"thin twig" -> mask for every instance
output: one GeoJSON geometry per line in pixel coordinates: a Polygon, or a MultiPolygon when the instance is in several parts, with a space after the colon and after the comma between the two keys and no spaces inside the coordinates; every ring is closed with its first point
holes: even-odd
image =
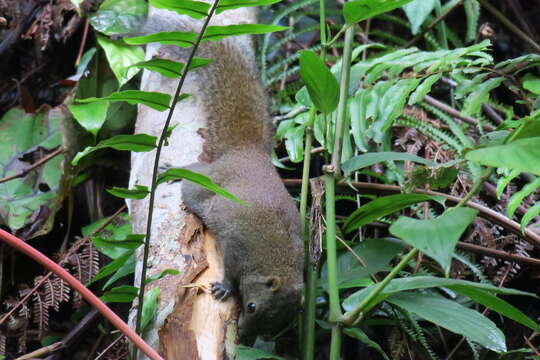
{"type": "Polygon", "coordinates": [[[23,170],[16,174],[0,179],[0,184],[4,183],[17,178],[23,177],[33,170],[51,160],[51,159],[64,152],[64,148],[60,147],[56,149],[56,150],[49,154],[44,157],[38,161],[32,164],[27,168],[23,170]]]}
{"type": "Polygon", "coordinates": [[[303,112],[307,111],[307,107],[302,106],[292,110],[286,114],[281,115],[272,117],[272,121],[274,125],[283,120],[290,119],[303,112]]]}
{"type": "Polygon", "coordinates": [[[540,266],[540,261],[539,259],[516,255],[503,251],[489,248],[473,244],[462,242],[457,242],[457,248],[470,252],[493,257],[512,261],[534,266],[540,266]]]}
{"type": "Polygon", "coordinates": [[[536,356],[540,356],[540,353],[536,348],[525,335],[524,338],[524,339],[526,343],[529,347],[534,353],[536,356]]]}
{"type": "Polygon", "coordinates": [[[42,356],[58,350],[63,347],[63,342],[60,341],[44,347],[43,347],[31,352],[17,358],[14,360],[27,360],[39,358],[42,356]]]}
{"type": "MultiPolygon", "coordinates": [[[[321,146],[322,147],[317,147],[310,150],[310,154],[316,154],[325,151],[325,148],[321,146]]],[[[279,158],[278,161],[280,162],[284,162],[291,161],[290,156],[284,156],[286,157],[279,158]]]]}
{"type": "Polygon", "coordinates": [[[102,358],[106,353],[124,337],[125,336],[121,335],[119,336],[97,356],[94,360],[98,360],[102,358]]]}
{"type": "Polygon", "coordinates": [[[86,44],[89,28],[89,20],[86,16],[85,20],[83,33],[79,50],[75,63],[75,67],[79,66],[84,50],[86,44]]]}

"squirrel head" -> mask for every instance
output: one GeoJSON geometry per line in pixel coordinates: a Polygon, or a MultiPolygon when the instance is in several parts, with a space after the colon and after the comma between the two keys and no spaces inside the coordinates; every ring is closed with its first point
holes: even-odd
{"type": "Polygon", "coordinates": [[[274,275],[267,276],[261,275],[251,275],[243,278],[240,284],[241,302],[241,309],[239,321],[239,336],[243,343],[250,343],[254,340],[256,335],[274,335],[283,330],[295,320],[296,316],[301,310],[301,304],[303,293],[303,283],[301,278],[297,279],[287,275],[286,276],[274,275]]]}

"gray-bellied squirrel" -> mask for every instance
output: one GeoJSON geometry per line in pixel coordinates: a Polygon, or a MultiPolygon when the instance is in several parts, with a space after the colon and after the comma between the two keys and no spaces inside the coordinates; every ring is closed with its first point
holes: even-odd
{"type": "MultiPolygon", "coordinates": [[[[206,226],[215,236],[224,256],[225,272],[222,282],[212,284],[212,292],[217,299],[226,299],[231,293],[237,296],[241,310],[239,322],[239,334],[241,339],[249,339],[258,334],[274,334],[291,322],[300,307],[303,285],[303,245],[299,214],[271,160],[273,130],[265,94],[256,69],[250,58],[254,52],[235,43],[235,37],[215,42],[207,42],[201,45],[196,56],[214,59],[212,64],[192,71],[191,75],[201,88],[199,99],[205,104],[208,120],[203,134],[205,145],[199,162],[190,166],[191,170],[207,175],[216,183],[250,205],[238,204],[189,182],[183,184],[183,200],[188,210],[201,218],[206,226]]],[[[175,13],[163,10],[152,9],[142,33],[148,34],[163,31],[198,31],[191,20],[184,20],[175,13]]],[[[185,61],[191,49],[167,47],[167,57],[172,60],[185,61]]]]}

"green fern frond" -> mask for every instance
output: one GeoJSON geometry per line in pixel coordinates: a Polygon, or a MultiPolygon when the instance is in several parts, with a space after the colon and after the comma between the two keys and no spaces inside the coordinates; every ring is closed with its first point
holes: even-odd
{"type": "Polygon", "coordinates": [[[438,142],[442,142],[446,143],[456,150],[457,152],[461,152],[462,148],[463,148],[459,141],[453,136],[449,134],[444,131],[439,129],[434,126],[412,116],[406,114],[402,114],[401,116],[396,119],[395,124],[404,126],[413,127],[420,131],[433,140],[438,142]]]}

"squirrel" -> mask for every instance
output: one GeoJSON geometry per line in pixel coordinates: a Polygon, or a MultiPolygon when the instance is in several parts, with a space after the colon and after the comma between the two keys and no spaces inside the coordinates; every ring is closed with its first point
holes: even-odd
{"type": "MultiPolygon", "coordinates": [[[[269,115],[266,97],[256,68],[252,59],[253,49],[243,49],[234,38],[227,38],[217,42],[204,42],[199,48],[196,56],[214,59],[210,65],[190,71],[201,89],[198,100],[206,105],[207,121],[203,136],[205,144],[198,163],[190,165],[189,169],[208,176],[217,184],[244,201],[248,206],[236,203],[190,182],[184,182],[182,186],[183,201],[188,210],[201,218],[206,228],[214,234],[224,258],[224,277],[222,281],[211,285],[211,291],[215,298],[223,300],[234,294],[240,305],[239,336],[242,341],[251,340],[257,335],[272,335],[283,329],[298,311],[303,293],[303,240],[300,223],[300,215],[271,160],[274,129],[269,115]]],[[[152,8],[143,32],[147,34],[159,31],[192,30],[193,24],[172,12],[152,8]]],[[[168,55],[171,60],[186,61],[190,49],[168,47],[168,55]]]]}

